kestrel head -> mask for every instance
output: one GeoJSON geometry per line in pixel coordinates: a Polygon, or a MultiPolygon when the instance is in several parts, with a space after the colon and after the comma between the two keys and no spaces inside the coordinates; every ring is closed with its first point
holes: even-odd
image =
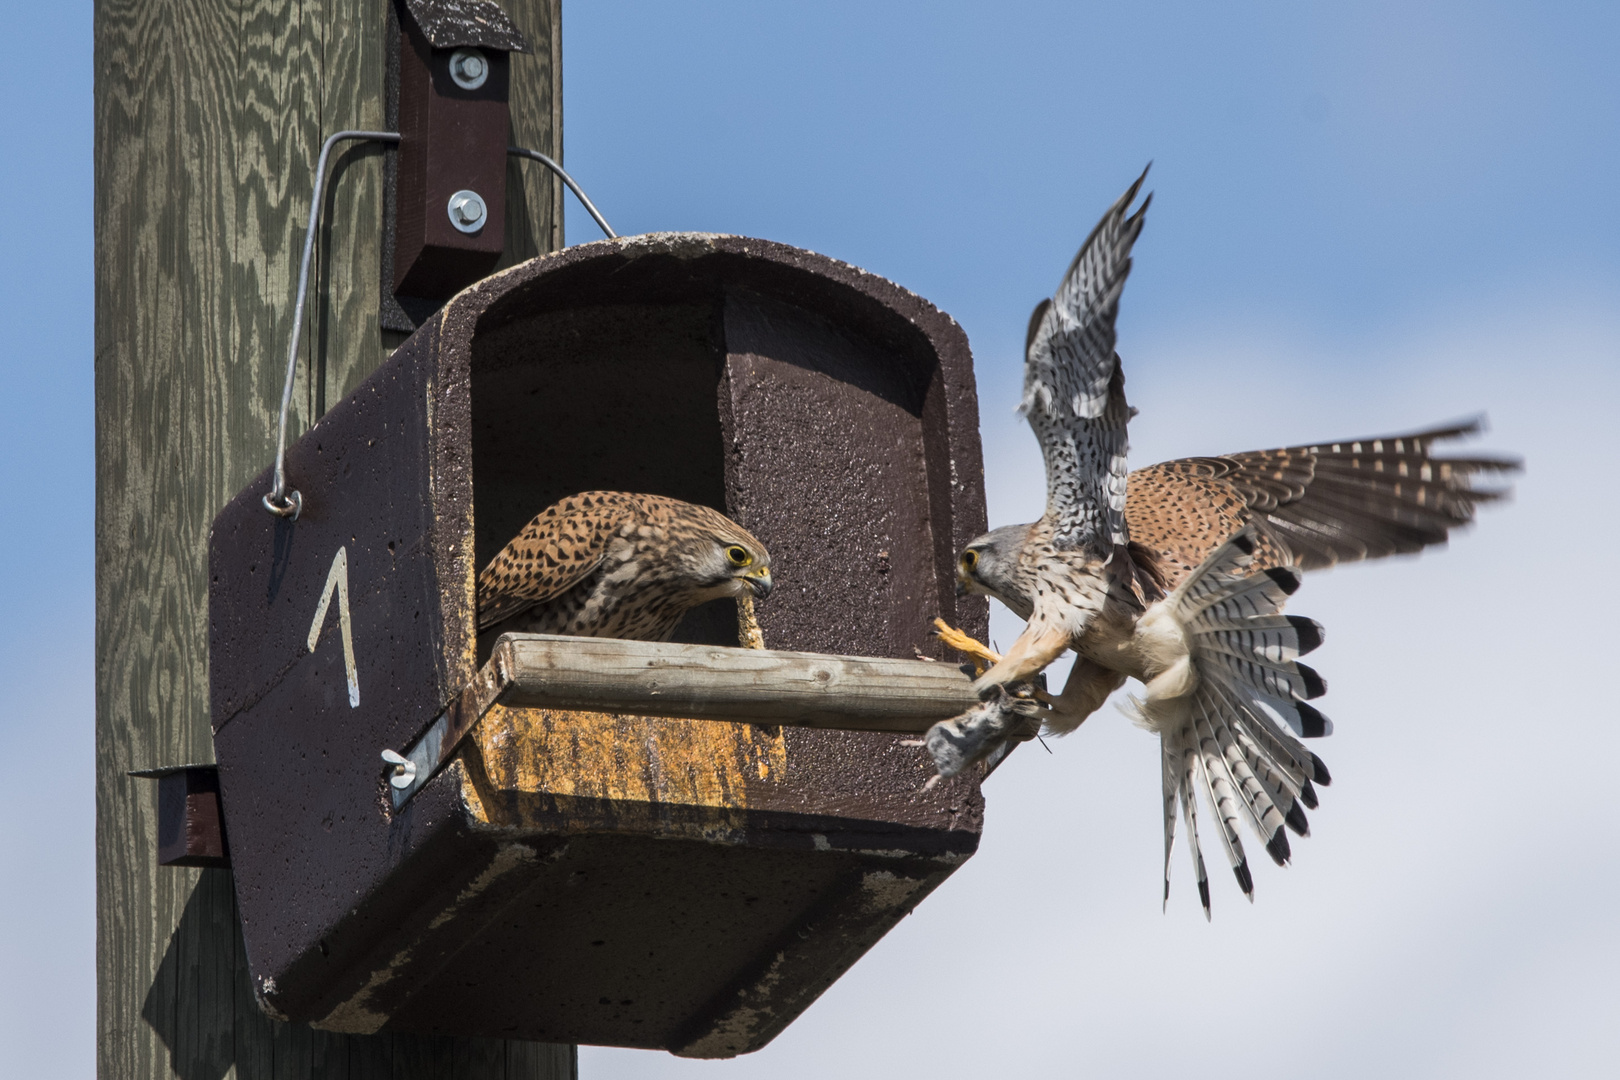
{"type": "Polygon", "coordinates": [[[968,544],[957,560],[956,595],[979,594],[995,597],[1026,621],[1032,615],[1033,605],[1021,566],[1021,555],[1031,524],[1021,524],[1002,527],[980,536],[968,544]]]}
{"type": "Polygon", "coordinates": [[[688,505],[685,520],[678,518],[671,528],[671,558],[679,563],[683,580],[701,600],[740,596],[746,593],[762,600],[772,589],[770,556],[764,545],[744,528],[710,508],[688,505]]]}

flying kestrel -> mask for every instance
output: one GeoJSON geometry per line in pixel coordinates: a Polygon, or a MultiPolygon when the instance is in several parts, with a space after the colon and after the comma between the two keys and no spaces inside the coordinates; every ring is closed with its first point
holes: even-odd
{"type": "Polygon", "coordinates": [[[567,497],[540,512],[480,573],[477,586],[479,632],[491,630],[666,641],[689,609],[719,597],[762,598],[771,590],[770,555],[752,534],[713,509],[656,495],[595,491],[567,497]]]}
{"type": "MultiPolygon", "coordinates": [[[[977,682],[983,705],[932,730],[926,742],[944,776],[1032,734],[1037,720],[1055,734],[1072,731],[1130,676],[1146,686],[1133,711],[1140,725],[1161,736],[1166,889],[1179,800],[1206,916],[1210,897],[1196,826],[1200,791],[1240,886],[1252,900],[1252,880],[1237,826],[1245,820],[1280,866],[1291,857],[1286,830],[1308,835],[1304,809],[1318,805],[1313,784],[1330,783],[1324,763],[1298,741],[1331,733],[1331,723],[1308,702],[1325,692],[1324,680],[1297,659],[1322,643],[1321,626],[1281,611],[1306,570],[1419,549],[1445,540],[1449,529],[1472,521],[1475,507],[1503,493],[1472,487],[1473,476],[1516,469],[1516,462],[1495,458],[1434,459],[1431,444],[1475,432],[1473,423],[1404,435],[1172,461],[1127,473],[1125,378],[1114,345],[1118,302],[1151,195],[1131,214],[1141,177],[1100,221],[1069,268],[1055,296],[1036,307],[1027,336],[1023,411],[1041,444],[1047,473],[1047,511],[1037,523],[1001,527],[971,542],[958,558],[958,588],[996,597],[1028,623],[1004,657],[977,648],[992,665],[977,682]],[[1063,693],[1055,698],[1028,689],[1028,681],[1069,648],[1078,655],[1063,693]]],[[[968,646],[967,638],[946,628],[946,641],[968,646]]]]}

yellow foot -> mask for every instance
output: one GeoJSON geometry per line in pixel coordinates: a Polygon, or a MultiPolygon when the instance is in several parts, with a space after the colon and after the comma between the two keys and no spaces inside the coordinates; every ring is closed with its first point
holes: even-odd
{"type": "Polygon", "coordinates": [[[940,618],[934,618],[935,635],[947,646],[972,658],[976,669],[976,677],[981,676],[1002,657],[964,632],[953,627],[940,618]]]}

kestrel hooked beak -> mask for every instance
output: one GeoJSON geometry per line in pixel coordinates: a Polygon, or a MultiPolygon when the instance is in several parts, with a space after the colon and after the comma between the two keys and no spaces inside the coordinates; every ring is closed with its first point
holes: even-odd
{"type": "Polygon", "coordinates": [[[754,598],[764,600],[774,588],[769,566],[762,566],[742,575],[743,580],[751,590],[754,598]]]}

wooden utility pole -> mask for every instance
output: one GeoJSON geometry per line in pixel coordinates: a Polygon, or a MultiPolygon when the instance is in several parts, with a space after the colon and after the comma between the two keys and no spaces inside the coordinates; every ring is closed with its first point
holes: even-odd
{"type": "MultiPolygon", "coordinates": [[[[384,126],[385,0],[97,0],[95,16],[96,125],[97,833],[98,1073],[105,1080],[353,1077],[560,1080],[574,1075],[572,1047],[403,1035],[343,1036],[273,1021],[258,1010],[248,983],[229,870],[158,867],[155,787],[125,774],[132,769],[212,760],[207,678],[207,535],[215,512],[271,460],[299,258],[316,157],[324,135],[344,128],[379,129],[384,126]]],[[[312,282],[291,436],[354,388],[398,344],[378,330],[383,149],[352,143],[334,156],[312,282]]],[[[512,141],[561,157],[559,0],[501,0],[534,52],[512,57],[512,141]]],[[[561,188],[535,166],[509,168],[506,262],[561,246],[561,188]]]]}

